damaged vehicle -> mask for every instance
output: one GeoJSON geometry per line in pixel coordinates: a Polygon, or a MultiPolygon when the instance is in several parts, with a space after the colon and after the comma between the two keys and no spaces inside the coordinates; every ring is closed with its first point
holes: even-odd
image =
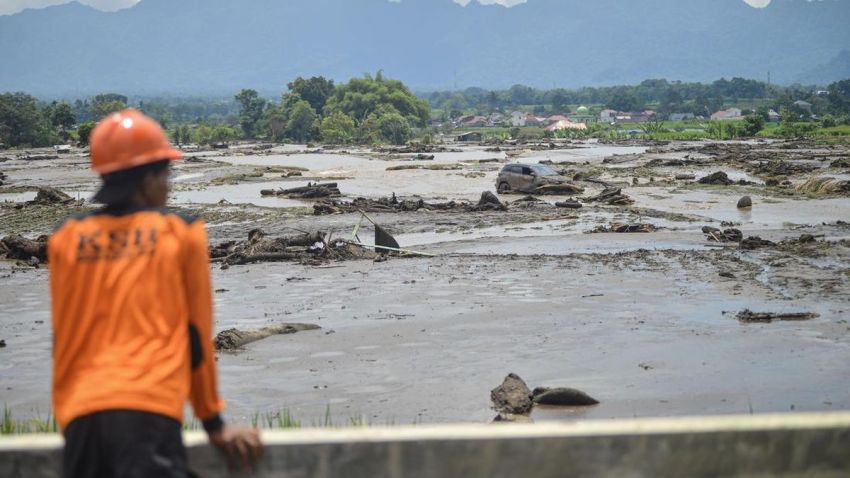
{"type": "Polygon", "coordinates": [[[538,194],[569,195],[580,194],[584,192],[583,188],[572,183],[558,172],[545,164],[525,164],[515,163],[505,165],[497,177],[496,186],[499,194],[538,194]]]}

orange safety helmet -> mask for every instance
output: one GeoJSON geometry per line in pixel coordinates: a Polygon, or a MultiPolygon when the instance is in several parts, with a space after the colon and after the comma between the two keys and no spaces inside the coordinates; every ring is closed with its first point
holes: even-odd
{"type": "Polygon", "coordinates": [[[90,137],[92,169],[102,175],[108,174],[163,160],[178,160],[184,155],[170,144],[162,127],[154,120],[135,109],[126,109],[103,118],[93,130],[90,137]]]}

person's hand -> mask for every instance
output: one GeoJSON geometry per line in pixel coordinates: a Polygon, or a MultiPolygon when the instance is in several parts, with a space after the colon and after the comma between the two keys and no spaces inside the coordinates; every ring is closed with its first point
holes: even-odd
{"type": "Polygon", "coordinates": [[[259,433],[256,429],[247,427],[231,426],[226,424],[219,430],[208,434],[210,442],[225,453],[231,468],[235,468],[239,462],[246,470],[251,471],[263,453],[263,448],[260,440],[259,433]]]}

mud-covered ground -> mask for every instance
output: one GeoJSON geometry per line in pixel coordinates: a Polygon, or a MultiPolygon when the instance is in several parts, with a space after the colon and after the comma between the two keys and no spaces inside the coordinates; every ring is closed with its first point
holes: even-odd
{"type": "MultiPolygon", "coordinates": [[[[251,330],[286,322],[319,324],[323,329],[271,337],[219,356],[222,387],[232,417],[245,420],[254,413],[287,409],[306,424],[323,422],[328,405],[337,423],[362,414],[372,423],[490,421],[489,392],[509,371],[521,375],[530,384],[582,388],[602,403],[582,410],[537,409],[535,420],[850,409],[850,208],[848,147],[793,143],[738,143],[607,144],[589,143],[487,147],[452,145],[425,161],[413,153],[285,147],[268,150],[249,145],[227,151],[193,153],[174,170],[174,204],[207,220],[212,243],[246,239],[249,229],[262,228],[269,236],[318,231],[349,239],[360,215],[354,213],[313,216],[313,201],[259,195],[261,190],[297,187],[317,181],[338,183],[342,200],[420,197],[427,202],[477,201],[483,191],[494,191],[497,172],[507,162],[548,162],[586,190],[574,199],[594,197],[608,187],[619,187],[633,203],[622,207],[587,201],[580,210],[554,207],[569,197],[538,196],[541,202],[520,201],[521,195],[499,197],[509,203],[507,211],[469,212],[459,207],[450,211],[376,212],[369,216],[395,235],[402,247],[435,255],[431,257],[368,260],[262,263],[225,268],[213,264],[218,328],[251,330]],[[745,308],[757,312],[811,312],[819,315],[813,320],[742,324],[734,316],[745,308]],[[745,239],[756,236],[774,243],[743,250],[738,243],[709,241],[701,228],[739,229],[745,239]],[[732,184],[700,184],[697,180],[721,170],[732,184]],[[638,226],[649,233],[592,232],[615,229],[615,224],[638,226]],[[753,208],[740,210],[735,206],[743,195],[752,197],[753,208]]],[[[46,269],[13,260],[0,263],[0,375],[0,397],[19,417],[49,411],[50,319],[46,269]]],[[[82,152],[44,160],[21,159],[22,152],[0,152],[0,202],[0,234],[45,235],[65,216],[94,207],[87,203],[31,204],[37,187],[54,186],[76,199],[87,199],[98,185],[82,152]]],[[[366,225],[359,235],[366,242],[373,229],[366,225]]]]}

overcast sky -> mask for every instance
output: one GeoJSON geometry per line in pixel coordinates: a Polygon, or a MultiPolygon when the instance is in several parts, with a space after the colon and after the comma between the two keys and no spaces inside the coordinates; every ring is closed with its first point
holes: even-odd
{"type": "MultiPolygon", "coordinates": [[[[71,0],[0,0],[0,15],[10,14],[18,12],[26,8],[42,8],[47,6],[67,3],[71,0]]],[[[81,3],[103,10],[117,10],[132,6],[140,0],[77,0],[81,3]]],[[[478,0],[483,4],[501,4],[507,6],[512,6],[518,4],[524,3],[528,0],[478,0]]],[[[772,0],[743,0],[755,7],[763,7],[769,4],[772,0]]],[[[462,5],[468,4],[472,0],[453,0],[462,5]]]]}

